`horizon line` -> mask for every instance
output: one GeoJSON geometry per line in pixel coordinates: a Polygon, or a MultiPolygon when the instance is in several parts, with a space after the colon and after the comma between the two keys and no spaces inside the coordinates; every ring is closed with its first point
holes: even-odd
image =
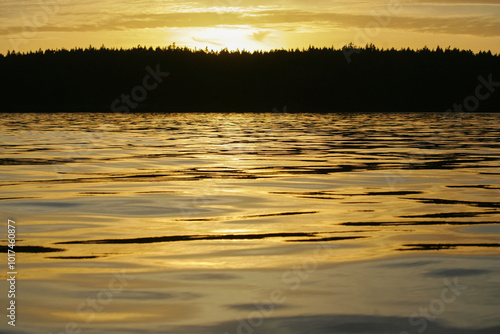
{"type": "Polygon", "coordinates": [[[388,51],[406,51],[419,52],[423,51],[434,52],[442,51],[467,52],[477,55],[485,53],[494,56],[500,56],[500,53],[495,53],[491,50],[480,50],[475,52],[471,48],[467,49],[462,49],[455,47],[448,46],[444,48],[439,45],[431,49],[426,45],[421,48],[402,47],[398,48],[393,47],[381,48],[372,43],[361,46],[356,45],[352,42],[344,45],[338,49],[333,46],[335,45],[318,47],[311,44],[306,48],[305,47],[277,48],[265,50],[264,49],[254,50],[238,49],[240,48],[231,49],[227,47],[211,48],[207,46],[203,48],[183,46],[178,46],[174,41],[172,44],[161,46],[144,45],[138,44],[137,46],[125,48],[121,47],[107,47],[103,44],[99,47],[95,47],[91,44],[86,48],[76,46],[70,49],[63,47],[55,49],[51,48],[25,51],[7,50],[5,54],[0,51],[0,57],[6,57],[10,55],[25,55],[52,52],[97,51],[95,50],[110,51],[132,51],[136,50],[159,51],[170,51],[175,50],[195,52],[200,52],[219,55],[224,53],[237,54],[245,53],[252,54],[262,54],[271,53],[279,51],[294,52],[305,52],[313,50],[322,50],[339,51],[348,50],[377,51],[381,52],[388,51]]]}

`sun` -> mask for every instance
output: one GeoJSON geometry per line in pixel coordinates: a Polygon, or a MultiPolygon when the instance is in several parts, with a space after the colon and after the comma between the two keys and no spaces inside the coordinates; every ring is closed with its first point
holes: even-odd
{"type": "Polygon", "coordinates": [[[190,29],[179,37],[178,44],[194,48],[214,50],[219,50],[227,48],[229,50],[244,50],[248,51],[263,50],[267,50],[280,47],[280,33],[271,31],[259,29],[249,26],[222,26],[203,28],[196,28],[190,29]]]}

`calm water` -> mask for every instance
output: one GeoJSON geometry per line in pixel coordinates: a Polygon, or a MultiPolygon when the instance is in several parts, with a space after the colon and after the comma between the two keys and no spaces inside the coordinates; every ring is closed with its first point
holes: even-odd
{"type": "MultiPolygon", "coordinates": [[[[0,121],[0,210],[2,222],[2,251],[6,253],[6,225],[8,217],[17,223],[17,325],[14,329],[3,319],[0,331],[11,333],[279,333],[498,333],[500,329],[500,115],[391,114],[81,114],[2,114],[0,121]]],[[[2,269],[2,305],[7,305],[6,269],[2,269]]]]}

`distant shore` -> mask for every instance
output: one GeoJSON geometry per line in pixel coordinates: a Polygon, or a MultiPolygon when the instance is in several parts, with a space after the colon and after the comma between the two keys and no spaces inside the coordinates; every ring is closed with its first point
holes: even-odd
{"type": "Polygon", "coordinates": [[[310,112],[446,112],[463,113],[500,111],[500,56],[489,52],[474,53],[470,50],[446,49],[379,49],[370,44],[361,49],[351,45],[340,49],[312,47],[304,50],[277,50],[266,52],[225,51],[215,52],[174,47],[156,49],[140,47],[128,50],[99,48],[40,51],[20,54],[14,52],[0,56],[0,112],[272,112],[281,113],[310,112]]]}

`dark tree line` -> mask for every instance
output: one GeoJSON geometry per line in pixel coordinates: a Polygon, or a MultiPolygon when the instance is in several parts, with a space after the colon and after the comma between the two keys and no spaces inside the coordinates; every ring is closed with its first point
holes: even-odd
{"type": "Polygon", "coordinates": [[[481,75],[485,80],[500,82],[500,56],[486,52],[475,53],[456,49],[379,49],[372,45],[361,48],[345,47],[341,49],[311,47],[303,50],[278,50],[263,52],[193,50],[179,47],[118,49],[99,48],[50,50],[24,53],[11,52],[0,56],[0,111],[157,111],[172,112],[195,111],[247,111],[266,112],[286,106],[289,112],[410,111],[445,111],[457,104],[468,102],[468,111],[483,111],[496,112],[500,110],[500,87],[490,85],[494,90],[485,98],[488,87],[480,89],[482,99],[475,98],[481,75]]]}

